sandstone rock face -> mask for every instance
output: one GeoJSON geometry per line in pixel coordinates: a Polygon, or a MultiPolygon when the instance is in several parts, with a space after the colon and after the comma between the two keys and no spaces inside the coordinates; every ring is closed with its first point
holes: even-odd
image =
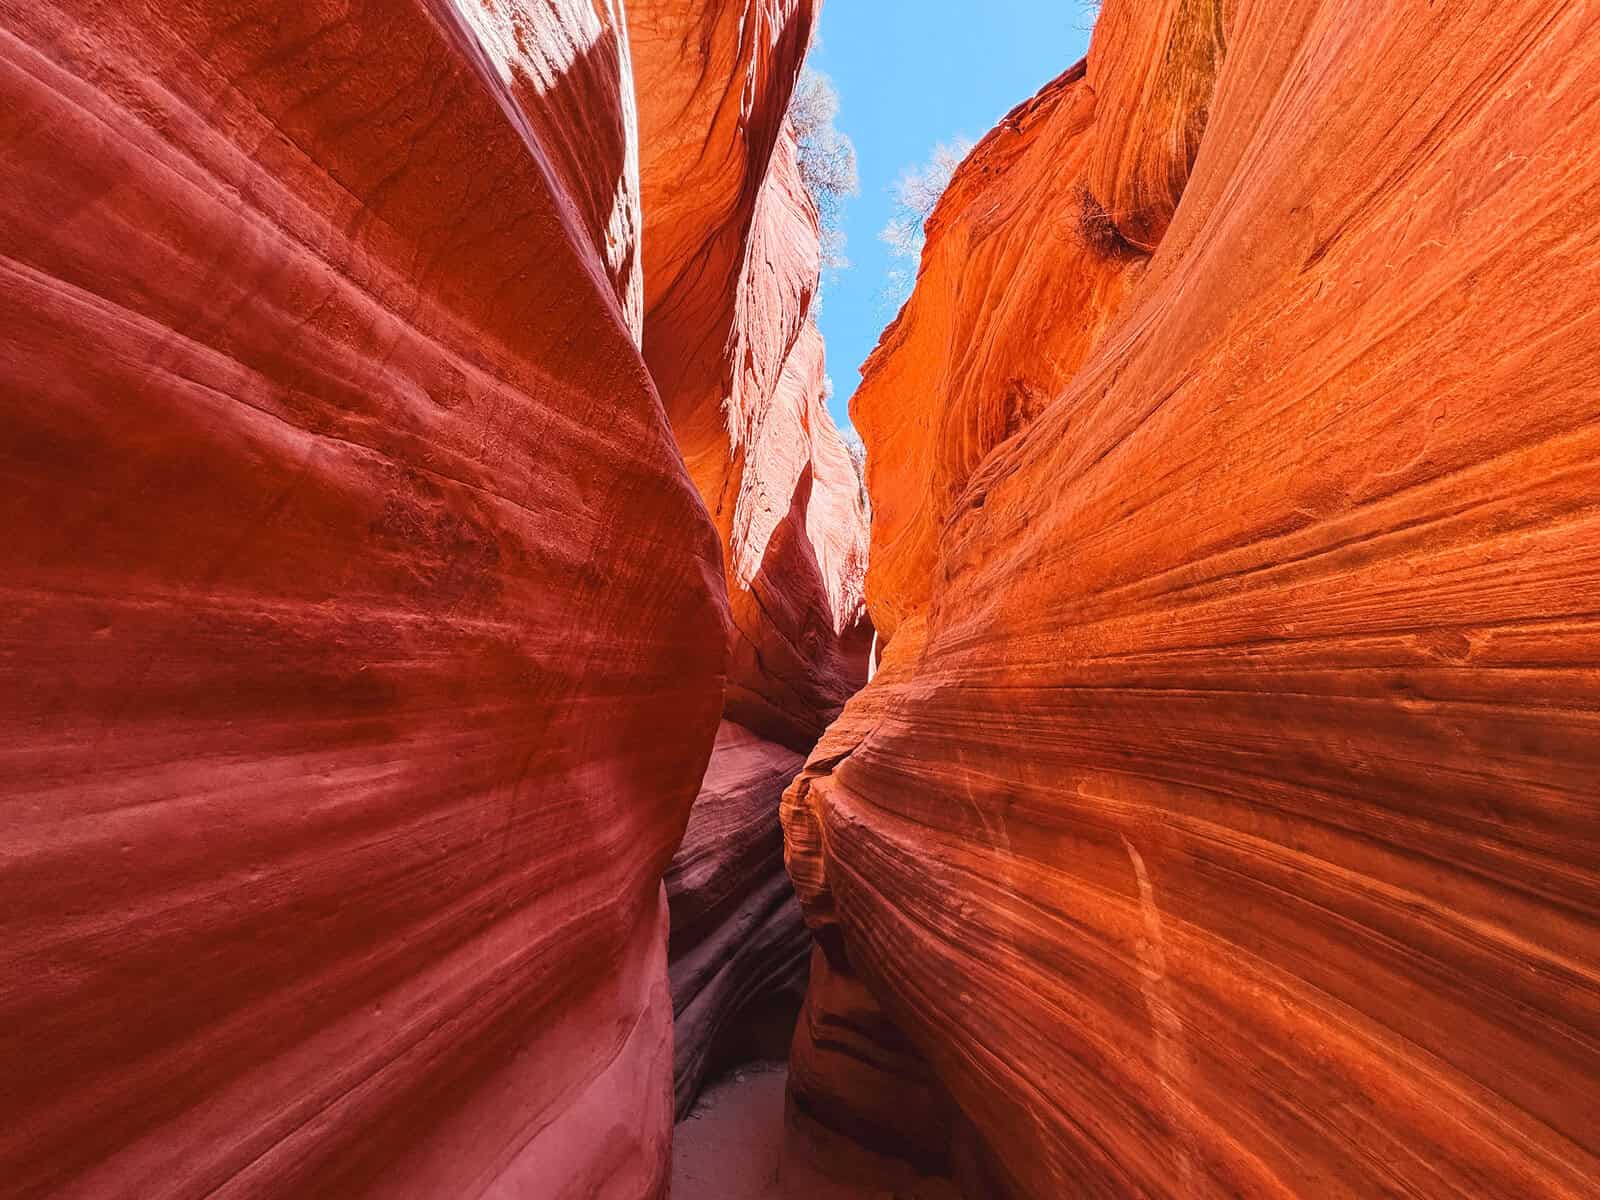
{"type": "Polygon", "coordinates": [[[820,265],[817,212],[803,185],[787,109],[817,11],[811,2],[747,0],[687,6],[665,0],[642,0],[628,6],[639,84],[644,210],[645,352],[687,463],[722,538],[730,614],[726,720],[686,839],[669,876],[679,1112],[690,1108],[722,1038],[754,1007],[803,988],[809,939],[784,868],[778,807],[784,789],[825,727],[864,680],[871,635],[862,598],[868,536],[860,483],[826,408],[823,345],[812,316],[820,265]]]}
{"type": "Polygon", "coordinates": [[[0,1192],[15,1197],[643,1197],[661,1193],[670,1128],[672,1053],[661,876],[682,832],[722,710],[726,604],[716,533],[683,468],[642,357],[636,125],[620,4],[483,0],[5,2],[0,2],[0,421],[1,523],[0,748],[0,1192]]]}
{"type": "Polygon", "coordinates": [[[823,347],[812,317],[820,270],[816,211],[801,182],[793,137],[784,119],[818,8],[808,0],[731,0],[688,7],[674,0],[643,0],[628,7],[639,81],[644,207],[646,355],[688,466],[722,536],[733,621],[730,644],[728,717],[804,754],[861,681],[867,632],[861,595],[866,556],[866,526],[857,479],[824,404],[823,347]]]}
{"type": "MultiPolygon", "coordinates": [[[[753,219],[817,14],[816,0],[707,0],[689,5],[676,0],[639,0],[627,7],[635,58],[642,133],[641,168],[646,218],[644,244],[646,307],[652,316],[645,351],[701,491],[718,494],[732,430],[744,431],[742,410],[726,418],[721,409],[730,392],[728,347],[734,336],[753,219]]],[[[816,250],[795,242],[788,248],[802,277],[816,250]]]]}
{"type": "MultiPolygon", "coordinates": [[[[867,443],[875,528],[868,604],[887,641],[883,668],[819,745],[784,803],[790,865],[808,917],[923,1057],[981,1143],[974,1191],[1013,1196],[1591,1196],[1600,1163],[1600,819],[1593,772],[1600,759],[1600,303],[1592,271],[1600,216],[1600,73],[1589,6],[1545,0],[1441,5],[1107,0],[1089,61],[1012,115],[969,159],[935,217],[918,291],[870,365],[853,413],[867,443]]],[[[870,1090],[814,1057],[796,1099],[826,1118],[870,1090]]],[[[821,1022],[829,1000],[814,988],[807,1016],[821,1022]]]]}
{"type": "Polygon", "coordinates": [[[860,481],[826,407],[825,346],[809,311],[817,289],[818,233],[816,212],[800,181],[793,138],[784,135],[756,212],[730,361],[737,365],[732,394],[745,415],[741,428],[730,426],[723,452],[738,455],[737,494],[717,497],[716,519],[728,519],[727,569],[732,627],[729,649],[727,714],[781,743],[807,752],[849,696],[864,684],[871,630],[865,619],[864,580],[867,557],[867,525],[860,481]],[[783,268],[797,246],[805,251],[805,270],[790,275],[783,268]]]}
{"type": "Polygon", "coordinates": [[[1096,97],[1081,63],[1013,112],[975,149],[957,173],[930,222],[918,287],[865,366],[852,417],[870,449],[867,481],[873,504],[871,571],[866,582],[873,620],[886,642],[906,617],[926,607],[934,580],[940,528],[973,471],[1000,442],[1020,431],[1071,381],[1143,269],[1144,256],[1106,242],[1104,209],[1085,185],[1062,186],[1087,170],[1097,142],[1096,97]]]}
{"type": "Polygon", "coordinates": [[[726,1045],[732,1025],[763,1003],[791,995],[790,1008],[797,1008],[804,993],[811,940],[783,864],[778,801],[804,762],[802,755],[762,739],[736,723],[723,723],[706,777],[692,811],[687,832],[665,879],[671,914],[670,971],[675,1014],[677,1112],[684,1116],[692,1107],[719,1045],[726,1045]]]}

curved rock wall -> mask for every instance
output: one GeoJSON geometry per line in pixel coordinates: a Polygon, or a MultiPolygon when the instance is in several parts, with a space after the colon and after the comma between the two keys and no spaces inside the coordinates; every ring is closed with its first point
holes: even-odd
{"type": "Polygon", "coordinates": [[[808,0],[751,0],[686,7],[666,0],[639,0],[628,7],[640,87],[646,321],[645,352],[690,470],[722,538],[730,614],[725,722],[686,840],[667,879],[673,914],[672,965],[679,1113],[690,1108],[722,1039],[736,1034],[744,1013],[804,988],[809,940],[783,866],[778,808],[782,792],[827,724],[865,680],[871,634],[862,598],[868,536],[860,483],[826,407],[823,344],[813,319],[821,269],[817,211],[803,184],[786,112],[819,7],[808,0]]]}
{"type": "Polygon", "coordinates": [[[644,206],[645,353],[693,478],[722,536],[731,610],[728,716],[771,740],[806,753],[860,681],[865,558],[866,524],[855,475],[824,404],[823,346],[812,317],[820,266],[817,212],[802,183],[786,113],[820,7],[810,0],[724,0],[686,7],[675,0],[640,0],[628,7],[639,76],[644,206]]]}
{"type": "Polygon", "coordinates": [[[704,1082],[719,1060],[745,1050],[755,1057],[761,1030],[752,1030],[750,1039],[737,1038],[745,1023],[768,1006],[797,1009],[805,991],[811,941],[782,862],[782,831],[777,818],[778,798],[803,765],[804,756],[765,740],[738,724],[724,721],[683,842],[665,879],[671,914],[670,973],[675,1012],[676,1097],[679,1116],[691,1110],[704,1082]]]}
{"type": "Polygon", "coordinates": [[[811,314],[818,287],[818,224],[815,209],[801,182],[793,137],[786,133],[779,143],[756,213],[739,300],[739,317],[729,349],[732,406],[743,413],[742,427],[730,424],[722,453],[736,457],[737,492],[716,518],[729,520],[727,569],[732,626],[729,649],[727,714],[767,737],[802,753],[808,751],[845,702],[865,681],[866,652],[871,639],[863,594],[867,555],[867,524],[860,481],[827,409],[823,341],[811,314]],[[798,254],[804,252],[798,270],[786,270],[798,254]]]}
{"type": "MultiPolygon", "coordinates": [[[[1600,74],[1589,7],[1542,0],[1421,6],[1394,0],[1134,4],[1108,0],[1082,81],[1060,80],[975,151],[935,217],[916,295],[870,366],[853,414],[868,444],[875,541],[868,600],[888,643],[883,669],[823,740],[786,800],[788,855],[806,913],[928,1064],[980,1141],[984,1189],[1008,1196],[1587,1196],[1600,1170],[1600,812],[1593,803],[1600,750],[1600,399],[1600,307],[1592,276],[1600,211],[1600,74]],[[1034,113],[1034,142],[1060,137],[1059,170],[983,170],[1034,113]],[[977,298],[1005,312],[961,371],[942,358],[949,330],[984,326],[977,298]],[[1080,221],[1006,226],[973,243],[987,212],[1070,214],[1075,193],[1080,221]],[[1044,384],[1014,425],[1002,419],[1012,378],[1044,384]],[[1013,280],[1004,248],[1029,237],[1039,262],[1013,280]],[[1040,339],[1004,340],[1019,319],[1040,339]]],[[[846,1066],[811,1065],[796,1100],[828,1117],[830,1087],[862,1097],[846,1066]]]]}
{"type": "Polygon", "coordinates": [[[0,588],[0,757],[0,1193],[15,1197],[652,1196],[664,1189],[672,1087],[662,874],[682,832],[722,710],[726,607],[716,532],[683,467],[642,357],[637,149],[627,35],[611,3],[454,0],[29,2],[0,2],[0,447],[0,588]]]}
{"type": "Polygon", "coordinates": [[[857,429],[870,448],[867,481],[873,504],[871,570],[866,580],[873,621],[885,644],[894,637],[902,621],[926,607],[933,587],[940,529],[973,471],[997,445],[1032,421],[1076,373],[1143,269],[1145,258],[1128,247],[1108,248],[1103,231],[1104,209],[1084,183],[1064,187],[1061,181],[1086,172],[1100,132],[1095,94],[1081,63],[1008,115],[963,162],[927,226],[928,240],[915,291],[868,361],[852,410],[857,429]]]}
{"type": "MultiPolygon", "coordinates": [[[[820,5],[814,0],[638,0],[628,6],[628,21],[635,53],[642,134],[641,163],[644,203],[645,306],[651,317],[644,348],[692,474],[703,494],[720,498],[749,420],[764,398],[731,395],[734,363],[728,349],[735,339],[753,222],[820,5]]],[[[781,265],[794,300],[783,323],[791,342],[804,315],[798,292],[814,290],[816,249],[797,239],[783,248],[790,261],[781,265]]],[[[731,509],[717,523],[727,541],[731,509]]]]}

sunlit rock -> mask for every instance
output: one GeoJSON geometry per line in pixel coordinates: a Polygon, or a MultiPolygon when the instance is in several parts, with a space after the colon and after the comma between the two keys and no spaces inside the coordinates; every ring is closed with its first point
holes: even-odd
{"type": "MultiPolygon", "coordinates": [[[[785,802],[790,864],[807,915],[930,1068],[978,1139],[972,1193],[1022,1196],[1588,1196],[1600,1175],[1597,950],[1600,724],[1599,560],[1596,239],[1600,68],[1585,7],[1544,0],[1423,4],[1106,2],[1090,60],[1011,115],[967,160],[932,222],[919,288],[871,362],[852,412],[867,444],[874,522],[868,605],[887,646],[883,669],[820,744],[785,802]]],[[[818,1055],[791,1078],[791,1099],[841,1126],[872,1121],[860,1048],[832,1068],[818,1055]]],[[[814,988],[807,1015],[825,1024],[828,996],[814,988]]]]}

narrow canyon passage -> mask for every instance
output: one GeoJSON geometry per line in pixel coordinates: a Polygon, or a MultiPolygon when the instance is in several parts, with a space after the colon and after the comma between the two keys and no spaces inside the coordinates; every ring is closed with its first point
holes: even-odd
{"type": "MultiPolygon", "coordinates": [[[[0,0],[0,880],[0,1200],[1368,1200],[1595,1200],[1600,1161],[1600,6],[1595,0],[1103,0],[1086,53],[949,161],[895,238],[917,265],[848,405],[865,461],[831,414],[820,298],[857,166],[817,59],[817,0],[0,0]]],[[[907,18],[969,36],[982,6],[929,4],[907,18]]]]}

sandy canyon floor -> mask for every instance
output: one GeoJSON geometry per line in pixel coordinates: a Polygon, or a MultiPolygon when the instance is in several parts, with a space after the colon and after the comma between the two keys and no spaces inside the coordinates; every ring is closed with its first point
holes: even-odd
{"type": "Polygon", "coordinates": [[[707,1086],[692,1114],[675,1126],[671,1200],[955,1200],[947,1185],[930,1179],[884,1188],[864,1188],[832,1181],[784,1154],[787,1063],[759,1062],[744,1064],[707,1086]]]}

